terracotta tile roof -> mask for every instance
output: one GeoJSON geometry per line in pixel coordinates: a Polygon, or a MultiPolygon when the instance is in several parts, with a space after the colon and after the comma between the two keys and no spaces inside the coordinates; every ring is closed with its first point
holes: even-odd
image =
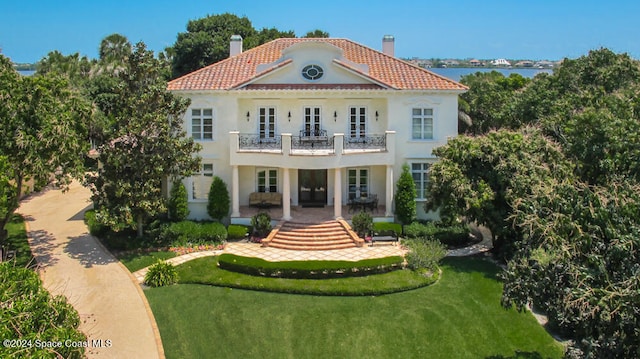
{"type": "MultiPolygon", "coordinates": [[[[338,65],[347,68],[376,83],[375,88],[388,88],[404,90],[468,90],[466,86],[396,58],[346,39],[329,38],[325,39],[293,38],[278,39],[248,50],[238,55],[213,64],[168,82],[168,90],[178,91],[183,90],[226,90],[242,88],[247,89],[266,89],[272,85],[251,85],[252,81],[273,71],[286,66],[288,62],[279,63],[260,72],[256,70],[258,65],[271,64],[282,57],[282,51],[291,46],[302,42],[313,41],[319,41],[328,43],[342,49],[344,58],[353,63],[368,65],[368,73],[351,66],[347,61],[334,60],[338,65]]],[[[332,89],[347,88],[344,84],[324,84],[320,86],[316,84],[308,88],[328,88],[332,89]]],[[[281,84],[287,88],[295,89],[301,85],[293,84],[281,84]]]]}

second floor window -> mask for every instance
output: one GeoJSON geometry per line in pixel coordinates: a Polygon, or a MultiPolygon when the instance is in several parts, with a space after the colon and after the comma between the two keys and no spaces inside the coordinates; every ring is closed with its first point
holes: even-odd
{"type": "Polygon", "coordinates": [[[365,137],[366,133],[366,107],[349,107],[349,136],[352,138],[358,138],[365,137]]]}
{"type": "Polygon", "coordinates": [[[275,129],[276,115],[275,108],[271,107],[263,107],[259,109],[259,132],[260,138],[275,138],[275,129]]]}
{"type": "Polygon", "coordinates": [[[429,140],[433,139],[433,121],[434,123],[433,109],[427,108],[414,108],[412,111],[412,140],[429,140]]]}
{"type": "Polygon", "coordinates": [[[213,140],[213,109],[192,109],[191,116],[191,128],[192,138],[196,140],[213,140]]]}

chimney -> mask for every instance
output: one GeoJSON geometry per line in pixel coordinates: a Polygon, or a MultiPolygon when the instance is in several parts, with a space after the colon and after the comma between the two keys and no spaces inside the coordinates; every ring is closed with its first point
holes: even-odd
{"type": "Polygon", "coordinates": [[[393,35],[384,35],[384,36],[382,40],[382,51],[383,53],[388,55],[394,57],[394,44],[395,40],[393,35]]]}
{"type": "Polygon", "coordinates": [[[243,51],[243,40],[241,36],[242,35],[232,35],[230,39],[230,57],[232,57],[242,53],[243,51]]]}

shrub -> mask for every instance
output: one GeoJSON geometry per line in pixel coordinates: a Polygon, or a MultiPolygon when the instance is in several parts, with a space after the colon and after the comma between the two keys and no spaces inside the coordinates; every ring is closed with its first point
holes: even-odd
{"type": "Polygon", "coordinates": [[[87,210],[84,215],[84,221],[88,228],[90,234],[94,236],[99,236],[103,235],[108,231],[108,227],[100,223],[96,217],[96,214],[94,210],[87,210]]]}
{"type": "Polygon", "coordinates": [[[214,176],[210,189],[208,197],[207,211],[210,217],[215,220],[220,221],[229,214],[230,206],[229,192],[223,180],[219,176],[214,176]]]}
{"type": "Polygon", "coordinates": [[[381,222],[377,222],[373,223],[373,232],[376,233],[385,233],[394,232],[396,236],[398,236],[402,235],[402,225],[397,223],[381,222]]]}
{"type": "Polygon", "coordinates": [[[173,182],[172,188],[170,193],[170,197],[167,204],[170,219],[174,221],[182,221],[186,219],[190,212],[188,208],[188,196],[187,191],[182,181],[177,180],[173,182]]]}
{"type": "Polygon", "coordinates": [[[362,211],[352,216],[352,225],[355,232],[362,238],[363,238],[372,231],[373,227],[373,220],[371,216],[366,211],[362,211]]]}
{"type": "Polygon", "coordinates": [[[254,234],[260,237],[266,237],[272,229],[271,221],[271,217],[266,213],[262,212],[255,215],[251,218],[251,225],[253,229],[254,234]]]}
{"type": "Polygon", "coordinates": [[[163,241],[167,243],[171,243],[172,246],[180,246],[197,245],[211,243],[220,243],[227,239],[227,232],[225,228],[221,223],[215,222],[204,222],[202,223],[190,221],[180,221],[172,224],[166,227],[163,233],[163,241]]]}
{"type": "Polygon", "coordinates": [[[241,225],[236,225],[232,224],[228,226],[227,230],[229,239],[241,239],[245,238],[249,231],[248,227],[241,225]]]}
{"type": "Polygon", "coordinates": [[[78,329],[80,318],[76,310],[69,304],[64,296],[51,296],[47,290],[43,287],[40,279],[34,271],[20,267],[14,267],[14,263],[4,262],[0,264],[0,301],[2,309],[0,313],[0,336],[4,339],[31,341],[33,346],[14,346],[4,345],[0,346],[0,358],[83,358],[85,351],[84,347],[62,346],[54,351],[49,348],[38,347],[34,344],[37,340],[42,343],[51,342],[63,342],[67,341],[75,342],[86,341],[86,336],[78,329]]]}
{"type": "Polygon", "coordinates": [[[405,242],[409,249],[409,251],[405,257],[408,267],[414,270],[428,270],[433,272],[437,269],[437,265],[440,260],[446,256],[446,249],[443,244],[432,240],[426,240],[422,241],[418,240],[410,240],[405,242]]]}
{"type": "Polygon", "coordinates": [[[146,285],[153,287],[157,287],[169,285],[176,283],[178,279],[178,275],[175,267],[171,264],[160,259],[157,263],[149,267],[149,269],[145,276],[144,280],[146,285]]]}
{"type": "Polygon", "coordinates": [[[425,224],[414,222],[404,227],[404,233],[405,237],[415,239],[434,239],[448,246],[459,246],[469,242],[469,235],[470,231],[467,225],[461,224],[457,224],[449,226],[439,225],[434,222],[429,222],[425,224]]]}
{"type": "Polygon", "coordinates": [[[245,257],[226,253],[219,256],[218,261],[219,268],[227,270],[257,276],[303,279],[319,279],[336,278],[360,276],[383,273],[402,268],[403,258],[399,256],[369,259],[357,261],[327,261],[323,260],[315,261],[290,261],[272,262],[253,257],[245,257]]]}
{"type": "Polygon", "coordinates": [[[401,175],[396,185],[395,202],[395,213],[398,220],[403,224],[411,223],[416,217],[416,204],[415,199],[417,195],[415,184],[408,165],[404,163],[401,175]]]}

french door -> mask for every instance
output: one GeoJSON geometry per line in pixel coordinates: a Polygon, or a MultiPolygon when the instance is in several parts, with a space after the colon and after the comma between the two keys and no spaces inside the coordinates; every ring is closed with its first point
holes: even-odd
{"type": "Polygon", "coordinates": [[[304,136],[319,136],[321,131],[321,107],[304,107],[304,136]]]}
{"type": "Polygon", "coordinates": [[[300,169],[298,173],[299,189],[299,203],[303,206],[324,206],[327,202],[327,169],[319,170],[304,170],[300,169]]]}

